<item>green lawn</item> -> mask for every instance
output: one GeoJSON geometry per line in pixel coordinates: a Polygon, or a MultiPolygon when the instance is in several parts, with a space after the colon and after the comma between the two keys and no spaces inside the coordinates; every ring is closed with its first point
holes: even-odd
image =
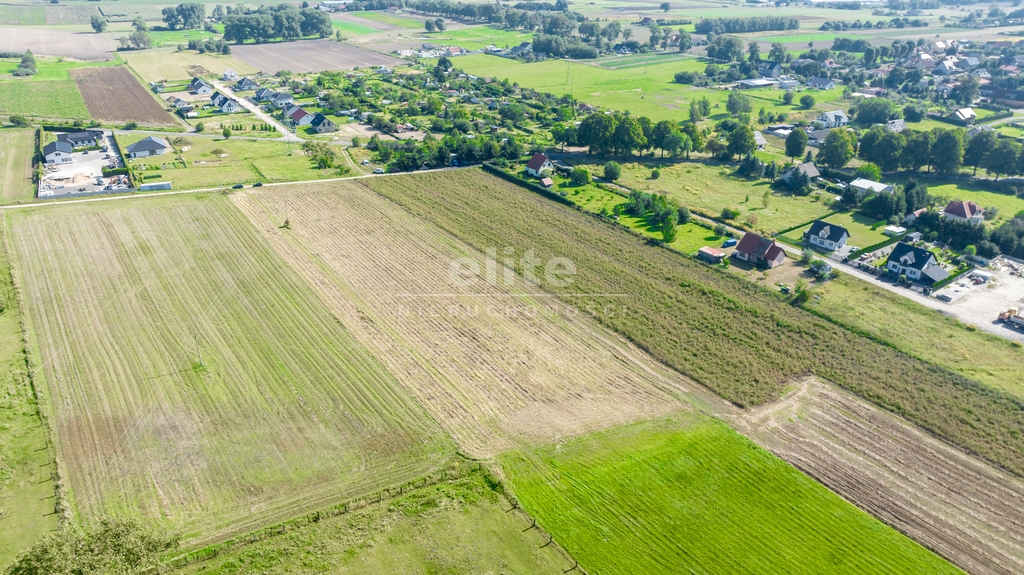
{"type": "MultiPolygon", "coordinates": [[[[37,68],[37,74],[27,78],[32,81],[68,80],[70,77],[68,71],[79,68],[107,66],[116,66],[122,62],[116,54],[111,61],[68,61],[61,58],[36,56],[37,68]]],[[[7,76],[16,70],[20,61],[19,59],[0,59],[0,80],[23,80],[7,76]]]]}
{"type": "Polygon", "coordinates": [[[212,38],[216,38],[220,35],[203,30],[194,29],[190,30],[177,30],[155,31],[151,32],[153,40],[153,47],[168,46],[175,46],[179,44],[187,45],[190,40],[204,40],[212,38]]]}
{"type": "Polygon", "coordinates": [[[357,23],[332,19],[332,27],[343,32],[343,35],[354,36],[377,33],[379,31],[374,28],[357,23]]]}
{"type": "MultiPolygon", "coordinates": [[[[175,189],[197,189],[231,185],[239,183],[300,181],[337,177],[337,171],[328,169],[322,170],[313,169],[308,158],[302,154],[300,144],[283,142],[213,137],[185,136],[191,149],[179,155],[188,167],[175,166],[176,155],[170,154],[134,160],[130,166],[144,165],[150,167],[141,174],[150,176],[159,175],[143,181],[170,181],[175,189]]],[[[117,136],[123,147],[147,136],[141,134],[117,136]]]]}
{"type": "MultiPolygon", "coordinates": [[[[986,225],[996,227],[1013,218],[1016,214],[1024,209],[1024,199],[1007,194],[1002,194],[990,191],[976,185],[957,183],[949,183],[929,182],[927,175],[919,175],[917,180],[928,185],[929,194],[940,198],[943,205],[948,201],[955,200],[972,201],[986,208],[995,206],[1000,210],[993,219],[986,221],[986,225]]],[[[891,183],[904,184],[910,176],[903,174],[885,178],[891,183]]],[[[985,171],[979,170],[979,175],[983,175],[985,171]]]]}
{"type": "MultiPolygon", "coordinates": [[[[849,231],[850,237],[848,241],[849,246],[866,247],[888,239],[882,232],[884,225],[872,231],[871,226],[877,223],[874,219],[857,212],[847,212],[828,216],[824,221],[844,227],[849,231]]],[[[801,243],[803,233],[811,226],[806,226],[787,233],[784,237],[795,243],[801,243]]]]}
{"type": "Polygon", "coordinates": [[[352,15],[368,20],[375,21],[410,29],[424,29],[424,19],[414,19],[410,17],[393,14],[382,11],[355,11],[352,15]]]}
{"type": "Polygon", "coordinates": [[[1001,337],[969,328],[955,319],[946,317],[937,311],[926,308],[904,297],[851,278],[841,277],[837,280],[818,285],[805,307],[859,330],[865,331],[897,348],[983,384],[1010,394],[1024,401],[1024,349],[1001,337]]]}
{"type": "Polygon", "coordinates": [[[69,119],[89,119],[88,111],[75,83],[67,72],[72,69],[86,67],[118,65],[120,61],[117,57],[107,62],[73,62],[51,57],[37,57],[37,75],[21,78],[9,75],[18,68],[19,59],[0,59],[0,114],[19,114],[31,117],[69,119]]]}
{"type": "MultiPolygon", "coordinates": [[[[621,111],[629,110],[632,114],[647,116],[654,120],[671,120],[680,121],[686,118],[689,102],[696,98],[707,97],[712,103],[712,119],[726,118],[725,104],[729,91],[707,88],[700,88],[674,83],[674,74],[680,71],[703,71],[708,62],[692,57],[683,59],[675,58],[666,63],[613,70],[599,66],[554,60],[528,64],[495,56],[481,55],[461,56],[454,64],[468,73],[513,81],[520,85],[559,96],[570,93],[583,102],[621,111]]],[[[751,99],[754,114],[763,106],[768,112],[785,112],[792,118],[815,115],[817,110],[847,106],[831,103],[842,97],[842,88],[811,92],[817,101],[815,110],[808,111],[793,105],[783,105],[781,101],[783,91],[774,89],[750,90],[743,92],[751,99]]]]}
{"type": "Polygon", "coordinates": [[[553,546],[542,547],[547,540],[535,530],[525,530],[530,524],[522,515],[506,512],[511,505],[488,486],[482,473],[474,472],[464,478],[415,490],[406,495],[335,518],[301,527],[230,553],[222,553],[215,559],[184,569],[182,573],[231,574],[246,572],[266,574],[289,573],[335,573],[374,575],[384,573],[512,573],[526,575],[541,573],[560,573],[573,566],[553,546]]]}
{"type": "Polygon", "coordinates": [[[958,573],[957,568],[849,503],[717,420],[693,414],[683,414],[671,419],[633,425],[561,443],[554,447],[510,453],[499,459],[519,502],[589,573],[794,573],[958,573]]]}
{"type": "Polygon", "coordinates": [[[440,43],[451,43],[470,50],[482,49],[489,45],[493,45],[501,48],[514,46],[526,41],[532,41],[534,34],[518,31],[507,30],[484,25],[455,30],[447,30],[443,32],[437,32],[424,36],[436,45],[440,43]]]}
{"type": "Polygon", "coordinates": [[[46,24],[46,18],[45,7],[40,5],[34,6],[1,4],[0,7],[0,22],[4,25],[40,26],[46,24]]]}

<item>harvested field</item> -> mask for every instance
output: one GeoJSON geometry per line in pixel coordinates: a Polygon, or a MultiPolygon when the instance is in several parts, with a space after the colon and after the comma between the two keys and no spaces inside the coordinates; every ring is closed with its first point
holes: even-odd
{"type": "Polygon", "coordinates": [[[146,82],[165,80],[170,81],[188,79],[196,75],[219,77],[226,69],[232,69],[241,75],[253,74],[258,71],[230,55],[199,54],[195,52],[177,52],[173,50],[160,49],[135,52],[124,55],[123,60],[146,82]]]}
{"type": "Polygon", "coordinates": [[[454,285],[448,273],[454,259],[468,257],[484,266],[483,254],[419,219],[355,181],[267,190],[231,195],[234,202],[316,292],[352,334],[373,351],[458,442],[462,450],[476,456],[488,456],[520,444],[538,444],[680,409],[688,402],[714,396],[667,369],[588,318],[559,306],[554,317],[544,311],[551,301],[518,279],[514,285],[490,285],[482,280],[471,286],[454,285]],[[290,229],[279,228],[287,216],[290,229]]]}
{"type": "Polygon", "coordinates": [[[0,52],[22,52],[29,50],[38,55],[48,55],[74,58],[80,60],[110,60],[117,45],[111,33],[102,34],[16,27],[0,26],[0,52]]]}
{"type": "Polygon", "coordinates": [[[0,133],[0,203],[5,204],[16,203],[33,200],[34,192],[32,168],[32,159],[35,152],[35,131],[30,129],[2,129],[0,133]]]}
{"type": "Polygon", "coordinates": [[[72,493],[72,507],[87,523],[104,514],[141,515],[182,531],[188,546],[246,531],[388,485],[400,484],[442,466],[455,448],[440,428],[369,353],[353,339],[223,195],[146,198],[100,207],[88,204],[22,210],[7,216],[17,279],[25,299],[36,384],[45,387],[63,469],[72,493]]]}
{"type": "Polygon", "coordinates": [[[232,54],[242,61],[263,72],[274,73],[283,70],[288,70],[294,73],[305,73],[373,66],[394,66],[404,62],[390,56],[324,39],[264,44],[252,44],[232,46],[232,54]]]}
{"type": "Polygon", "coordinates": [[[837,389],[806,380],[796,390],[777,403],[747,413],[735,420],[735,427],[858,506],[973,574],[1010,574],[1024,572],[1024,482],[968,456],[899,419],[837,389]]]}
{"type": "Polygon", "coordinates": [[[370,187],[480,250],[492,246],[531,246],[540,260],[563,256],[575,262],[577,271],[570,286],[544,285],[547,290],[582,308],[591,304],[599,309],[609,301],[598,294],[627,294],[613,301],[626,312],[615,316],[598,315],[597,320],[628,338],[648,353],[740,405],[755,406],[776,399],[791,379],[809,371],[907,418],[944,439],[1024,476],[1024,406],[1013,398],[858,335],[787,304],[781,296],[734,275],[658,247],[600,217],[588,215],[478,170],[459,170],[365,180],[370,187]]]}
{"type": "Polygon", "coordinates": [[[46,6],[46,24],[51,25],[62,25],[89,24],[91,20],[91,16],[99,13],[96,6],[88,5],[64,5],[58,4],[46,6]]]}
{"type": "Polygon", "coordinates": [[[122,66],[112,67],[83,68],[71,70],[70,74],[75,81],[92,118],[97,120],[118,122],[133,121],[146,124],[175,124],[174,119],[170,115],[128,69],[122,66]]]}

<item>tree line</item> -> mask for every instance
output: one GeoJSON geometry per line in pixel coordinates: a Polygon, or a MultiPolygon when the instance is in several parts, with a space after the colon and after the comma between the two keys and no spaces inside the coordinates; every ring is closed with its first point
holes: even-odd
{"type": "Polygon", "coordinates": [[[252,39],[257,43],[264,43],[274,39],[295,40],[304,37],[317,36],[323,39],[332,33],[331,19],[327,12],[310,8],[299,9],[292,5],[282,4],[275,7],[261,7],[256,10],[241,13],[237,10],[224,18],[224,40],[242,43],[252,39]]]}
{"type": "Polygon", "coordinates": [[[695,32],[699,34],[713,33],[717,35],[728,33],[744,33],[766,31],[794,30],[799,28],[799,21],[795,18],[790,18],[775,16],[765,17],[700,19],[695,26],[695,32]]]}

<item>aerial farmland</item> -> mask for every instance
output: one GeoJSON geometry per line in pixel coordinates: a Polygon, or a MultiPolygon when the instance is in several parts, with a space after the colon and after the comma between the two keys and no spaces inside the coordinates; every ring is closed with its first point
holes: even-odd
{"type": "Polygon", "coordinates": [[[5,574],[467,573],[546,574],[1003,574],[1024,572],[1024,95],[1024,11],[1009,1],[982,6],[894,0],[883,6],[843,1],[801,5],[740,2],[405,2],[394,5],[334,1],[264,5],[95,3],[0,4],[0,533],[0,569],[5,574]]]}

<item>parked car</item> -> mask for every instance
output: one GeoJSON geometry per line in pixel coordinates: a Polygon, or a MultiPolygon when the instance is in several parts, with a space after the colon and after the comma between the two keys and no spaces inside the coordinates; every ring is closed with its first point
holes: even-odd
{"type": "Polygon", "coordinates": [[[242,184],[235,184],[235,185],[231,187],[234,189],[240,189],[244,187],[244,185],[242,184]]]}
{"type": "Polygon", "coordinates": [[[263,183],[261,182],[257,182],[251,187],[262,187],[263,185],[263,183]]]}
{"type": "Polygon", "coordinates": [[[377,174],[381,174],[385,173],[385,170],[382,168],[375,168],[373,171],[373,173],[377,174]]]}
{"type": "Polygon", "coordinates": [[[734,238],[729,238],[723,242],[722,247],[730,247],[735,246],[738,242],[738,240],[734,238]]]}

